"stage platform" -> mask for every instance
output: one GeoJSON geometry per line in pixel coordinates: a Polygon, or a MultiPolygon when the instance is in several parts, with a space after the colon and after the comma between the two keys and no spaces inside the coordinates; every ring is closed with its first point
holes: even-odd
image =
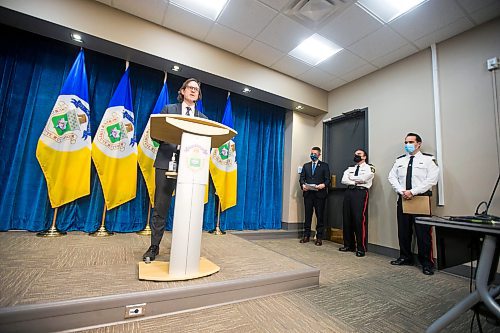
{"type": "MultiPolygon", "coordinates": [[[[133,233],[119,234],[110,237],[96,238],[80,232],[70,232],[66,237],[50,238],[41,238],[30,232],[13,231],[0,233],[0,254],[2,261],[0,268],[0,332],[48,332],[66,330],[123,321],[129,315],[127,306],[140,306],[141,316],[132,316],[131,320],[214,306],[297,289],[318,286],[320,273],[318,269],[258,245],[244,238],[289,237],[294,235],[289,232],[246,232],[216,236],[203,232],[201,255],[221,267],[220,272],[203,278],[185,281],[165,282],[139,281],[138,276],[138,264],[149,245],[149,237],[133,233]]],[[[170,233],[165,233],[157,260],[169,261],[170,233]]]]}

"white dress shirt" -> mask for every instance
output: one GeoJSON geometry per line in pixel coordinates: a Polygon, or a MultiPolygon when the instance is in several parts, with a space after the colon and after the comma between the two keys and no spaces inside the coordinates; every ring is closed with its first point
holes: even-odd
{"type": "MultiPolygon", "coordinates": [[[[439,167],[435,164],[433,155],[424,154],[419,151],[414,156],[411,181],[412,185],[411,193],[414,195],[422,194],[430,190],[433,186],[437,184],[439,172],[439,167]]],[[[394,189],[398,194],[402,194],[406,189],[406,177],[408,165],[411,155],[407,154],[397,158],[389,174],[388,179],[394,189]]]]}
{"type": "Polygon", "coordinates": [[[349,185],[354,185],[358,187],[363,187],[368,189],[372,186],[372,182],[374,177],[374,168],[370,165],[364,162],[359,165],[358,176],[354,176],[357,166],[357,164],[353,166],[348,167],[344,172],[342,179],[342,184],[349,185]]]}

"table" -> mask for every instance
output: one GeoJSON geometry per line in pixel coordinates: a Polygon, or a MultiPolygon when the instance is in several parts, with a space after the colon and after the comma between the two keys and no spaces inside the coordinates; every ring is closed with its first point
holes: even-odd
{"type": "Polygon", "coordinates": [[[495,316],[500,319],[500,305],[495,301],[495,297],[500,294],[500,286],[489,286],[488,281],[491,269],[496,270],[497,267],[492,267],[493,262],[498,262],[495,259],[495,252],[498,239],[500,236],[500,223],[496,223],[490,224],[473,222],[453,221],[444,218],[436,217],[416,217],[416,223],[425,224],[433,226],[447,228],[476,232],[484,235],[484,239],[477,270],[476,283],[476,290],[463,299],[437,320],[425,331],[429,333],[439,332],[475,305],[482,301],[491,312],[495,316]]]}

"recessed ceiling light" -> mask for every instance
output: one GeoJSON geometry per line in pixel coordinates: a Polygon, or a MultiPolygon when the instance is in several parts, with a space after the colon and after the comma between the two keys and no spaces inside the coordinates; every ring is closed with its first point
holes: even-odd
{"type": "Polygon", "coordinates": [[[181,70],[180,66],[176,65],[173,65],[171,69],[172,71],[179,72],[181,70]]]}
{"type": "Polygon", "coordinates": [[[71,33],[71,39],[77,42],[82,43],[83,43],[83,40],[81,35],[77,33],[71,33]]]}
{"type": "Polygon", "coordinates": [[[336,53],[342,50],[342,48],[327,39],[323,37],[318,34],[315,34],[308,38],[299,45],[294,49],[287,54],[309,64],[314,66],[320,63],[336,53]]]}
{"type": "Polygon", "coordinates": [[[227,2],[229,0],[170,0],[171,4],[188,11],[193,13],[204,17],[214,21],[217,19],[227,2]]]}
{"type": "Polygon", "coordinates": [[[251,92],[251,89],[247,88],[249,87],[244,87],[246,88],[243,88],[242,92],[244,93],[248,93],[251,92]]]}
{"type": "Polygon", "coordinates": [[[301,105],[298,105],[294,108],[297,110],[301,110],[305,108],[301,105]]]}
{"type": "Polygon", "coordinates": [[[396,18],[410,11],[419,5],[428,0],[359,0],[357,5],[369,13],[374,15],[381,20],[386,23],[390,22],[396,18]]]}

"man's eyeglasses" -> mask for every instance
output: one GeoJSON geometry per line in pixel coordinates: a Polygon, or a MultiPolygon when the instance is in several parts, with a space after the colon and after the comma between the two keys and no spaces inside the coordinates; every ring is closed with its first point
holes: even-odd
{"type": "Polygon", "coordinates": [[[188,89],[194,92],[198,92],[199,90],[199,88],[194,86],[186,86],[186,89],[188,89]]]}

